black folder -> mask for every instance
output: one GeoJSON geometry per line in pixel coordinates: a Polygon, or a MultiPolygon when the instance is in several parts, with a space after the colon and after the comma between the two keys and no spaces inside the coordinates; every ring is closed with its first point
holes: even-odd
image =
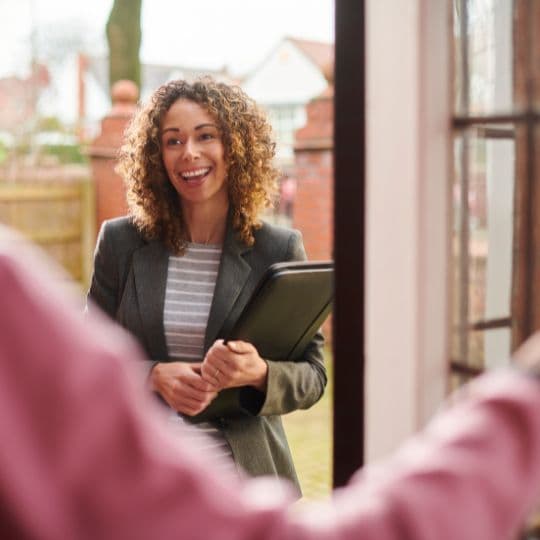
{"type": "MultiPolygon", "coordinates": [[[[260,281],[233,328],[224,341],[241,340],[253,343],[261,357],[266,359],[295,361],[301,358],[306,348],[331,311],[333,296],[333,263],[329,261],[302,261],[277,263],[270,266],[260,281]]],[[[226,416],[242,414],[242,409],[239,398],[239,388],[223,390],[206,410],[190,419],[195,422],[226,416]]]]}

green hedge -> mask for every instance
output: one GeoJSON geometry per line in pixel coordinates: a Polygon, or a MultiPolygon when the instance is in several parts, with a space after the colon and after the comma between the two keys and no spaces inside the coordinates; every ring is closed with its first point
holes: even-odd
{"type": "MultiPolygon", "coordinates": [[[[40,149],[40,153],[45,155],[56,156],[60,164],[84,164],[88,162],[88,160],[86,156],[82,154],[80,146],[76,144],[41,145],[40,149]]],[[[27,144],[20,144],[15,151],[15,155],[19,157],[29,153],[31,147],[27,144]]],[[[5,144],[0,141],[0,164],[4,162],[8,155],[8,149],[5,144]]]]}
{"type": "Polygon", "coordinates": [[[87,158],[81,152],[80,145],[45,145],[41,147],[44,154],[57,156],[61,164],[74,163],[87,163],[87,158]]]}

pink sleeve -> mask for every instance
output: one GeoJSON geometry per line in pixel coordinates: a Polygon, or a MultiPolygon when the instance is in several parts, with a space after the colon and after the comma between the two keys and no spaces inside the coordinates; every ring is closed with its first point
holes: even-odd
{"type": "Polygon", "coordinates": [[[537,502],[540,492],[540,381],[509,371],[483,377],[467,388],[467,397],[461,396],[459,403],[438,415],[425,430],[411,439],[392,456],[357,473],[348,487],[336,492],[331,505],[321,506],[307,516],[298,516],[303,526],[318,530],[327,529],[331,538],[353,538],[361,532],[359,538],[383,540],[507,540],[515,537],[533,503],[537,502]]]}
{"type": "Polygon", "coordinates": [[[490,540],[505,539],[518,526],[540,483],[540,390],[536,382],[520,375],[502,374],[481,380],[472,390],[473,396],[447,412],[383,465],[369,468],[330,501],[288,512],[288,490],[272,480],[240,481],[216,472],[201,450],[177,444],[169,435],[131,365],[141,354],[128,337],[102,320],[82,320],[45,280],[39,266],[31,268],[0,251],[0,434],[0,529],[18,538],[183,539],[341,539],[490,540]]]}

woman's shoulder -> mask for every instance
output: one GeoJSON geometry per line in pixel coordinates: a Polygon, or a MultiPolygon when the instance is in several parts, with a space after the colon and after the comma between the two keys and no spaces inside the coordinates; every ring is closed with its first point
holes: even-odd
{"type": "Polygon", "coordinates": [[[97,243],[98,249],[114,255],[117,259],[121,259],[138,249],[146,245],[146,241],[132,221],[128,216],[125,216],[106,220],[102,223],[97,243]]]}
{"type": "Polygon", "coordinates": [[[253,248],[253,253],[255,257],[259,257],[268,263],[292,260],[304,260],[306,257],[301,234],[298,230],[263,222],[262,226],[254,232],[254,236],[255,242],[253,248]]]}
{"type": "Polygon", "coordinates": [[[143,238],[129,216],[123,216],[106,220],[102,223],[100,236],[112,238],[119,238],[123,240],[143,241],[143,238]]]}
{"type": "Polygon", "coordinates": [[[295,229],[281,226],[262,221],[262,224],[260,228],[254,231],[255,243],[269,241],[281,243],[288,243],[292,241],[300,241],[302,237],[301,232],[295,229]]]}

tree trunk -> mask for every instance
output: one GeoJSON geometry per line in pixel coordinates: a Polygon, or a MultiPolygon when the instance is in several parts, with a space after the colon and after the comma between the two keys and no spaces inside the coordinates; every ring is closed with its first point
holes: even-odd
{"type": "Polygon", "coordinates": [[[141,8],[142,0],[114,0],[106,27],[106,32],[109,48],[109,85],[112,86],[117,80],[126,79],[134,81],[140,89],[141,79],[139,52],[141,40],[141,8]]]}

